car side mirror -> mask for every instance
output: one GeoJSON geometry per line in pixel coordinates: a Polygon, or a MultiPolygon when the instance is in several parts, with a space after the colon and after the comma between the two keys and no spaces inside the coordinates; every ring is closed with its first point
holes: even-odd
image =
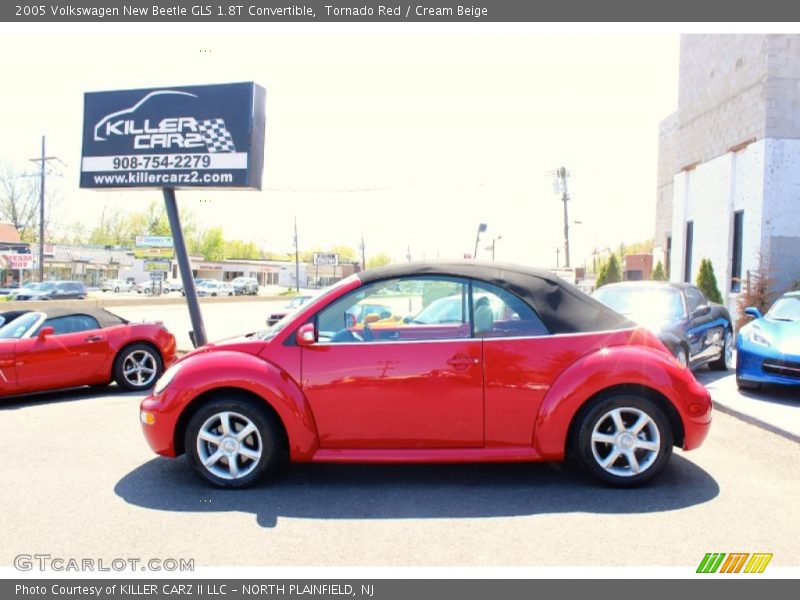
{"type": "Polygon", "coordinates": [[[295,334],[295,340],[298,346],[310,346],[317,342],[317,332],[314,323],[307,323],[300,327],[295,334]]]}
{"type": "Polygon", "coordinates": [[[37,341],[44,341],[48,336],[52,336],[54,333],[54,327],[48,326],[40,329],[37,335],[37,341]]]}
{"type": "Polygon", "coordinates": [[[698,317],[706,315],[710,313],[711,309],[709,305],[705,304],[696,307],[692,313],[692,317],[698,317]]]}
{"type": "Polygon", "coordinates": [[[744,312],[747,315],[754,317],[755,319],[759,319],[763,317],[762,313],[761,312],[758,308],[754,307],[747,307],[744,312]]]}

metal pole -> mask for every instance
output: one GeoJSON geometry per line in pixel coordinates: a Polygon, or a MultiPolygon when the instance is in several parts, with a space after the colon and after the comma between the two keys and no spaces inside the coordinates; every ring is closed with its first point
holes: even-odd
{"type": "Polygon", "coordinates": [[[177,263],[183,284],[193,330],[190,332],[195,347],[207,345],[207,339],[188,253],[180,220],[174,188],[164,188],[163,193],[167,215],[172,233],[177,263]]]}
{"type": "Polygon", "coordinates": [[[297,228],[297,220],[295,216],[294,223],[294,233],[295,251],[296,273],[296,290],[299,294],[300,289],[299,270],[299,246],[297,228]]]}
{"type": "Polygon", "coordinates": [[[565,267],[570,268],[569,232],[569,224],[567,203],[569,199],[567,181],[567,174],[565,166],[559,169],[559,176],[562,181],[563,187],[563,192],[562,199],[564,207],[564,228],[565,250],[565,267]]]}
{"type": "Polygon", "coordinates": [[[44,223],[45,211],[45,165],[46,161],[45,142],[45,137],[43,134],[42,139],[42,147],[40,171],[40,193],[39,238],[39,281],[44,282],[44,235],[45,227],[44,223]]]}

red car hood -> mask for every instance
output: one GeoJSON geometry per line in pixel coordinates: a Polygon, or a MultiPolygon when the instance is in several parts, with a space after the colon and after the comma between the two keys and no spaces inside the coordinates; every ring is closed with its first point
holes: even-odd
{"type": "Polygon", "coordinates": [[[255,355],[259,354],[267,343],[263,340],[243,335],[217,341],[195,349],[186,354],[183,358],[206,352],[211,352],[221,350],[239,352],[255,355]]]}

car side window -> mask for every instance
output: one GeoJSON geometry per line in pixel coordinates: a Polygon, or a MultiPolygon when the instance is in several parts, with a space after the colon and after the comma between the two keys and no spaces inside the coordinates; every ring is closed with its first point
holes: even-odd
{"type": "Polygon", "coordinates": [[[473,300],[473,316],[475,336],[487,338],[500,337],[523,337],[547,335],[549,332],[535,311],[527,304],[512,293],[499,287],[482,282],[475,281],[472,286],[473,300]]]}
{"type": "Polygon", "coordinates": [[[690,313],[694,311],[697,307],[708,303],[705,297],[700,291],[699,289],[692,287],[688,287],[686,291],[688,307],[690,313]]]}
{"type": "Polygon", "coordinates": [[[387,342],[468,338],[471,334],[471,327],[468,298],[469,286],[467,280],[439,277],[410,277],[382,281],[363,286],[331,304],[317,315],[318,343],[387,342]]]}
{"type": "Polygon", "coordinates": [[[53,327],[54,331],[54,335],[61,335],[91,330],[100,328],[98,321],[92,317],[85,315],[66,315],[68,316],[50,318],[45,320],[39,328],[39,330],[44,327],[53,327]]]}

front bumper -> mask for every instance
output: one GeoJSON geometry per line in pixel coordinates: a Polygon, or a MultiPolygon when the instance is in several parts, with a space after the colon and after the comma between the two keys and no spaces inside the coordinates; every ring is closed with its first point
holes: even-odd
{"type": "Polygon", "coordinates": [[[175,457],[178,453],[176,446],[176,430],[183,407],[190,393],[189,391],[175,388],[170,385],[159,394],[153,394],[145,398],[140,404],[140,421],[145,439],[152,450],[157,454],[168,457],[175,457]]]}
{"type": "Polygon", "coordinates": [[[784,353],[772,348],[753,348],[751,343],[746,346],[742,345],[737,346],[737,354],[736,375],[737,379],[755,383],[770,383],[800,387],[800,355],[784,353]]]}
{"type": "Polygon", "coordinates": [[[712,399],[707,388],[695,380],[693,376],[687,396],[687,401],[681,415],[684,428],[684,439],[682,447],[685,450],[691,450],[700,447],[709,433],[712,419],[712,399]]]}

